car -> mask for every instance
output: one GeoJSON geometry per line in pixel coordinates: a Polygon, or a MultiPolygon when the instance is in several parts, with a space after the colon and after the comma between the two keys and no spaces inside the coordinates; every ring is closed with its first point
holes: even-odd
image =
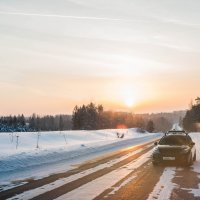
{"type": "Polygon", "coordinates": [[[172,130],[167,133],[161,138],[159,142],[154,143],[156,147],[154,149],[152,156],[152,161],[153,165],[157,165],[163,163],[168,163],[179,164],[189,166],[193,164],[193,163],[196,159],[196,151],[195,144],[192,140],[190,136],[184,131],[178,131],[172,130]]]}

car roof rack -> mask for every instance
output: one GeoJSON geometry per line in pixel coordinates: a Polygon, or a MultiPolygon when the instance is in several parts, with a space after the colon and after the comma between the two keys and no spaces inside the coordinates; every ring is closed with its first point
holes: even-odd
{"type": "Polygon", "coordinates": [[[184,134],[188,135],[188,133],[186,131],[182,130],[177,130],[173,129],[175,130],[171,130],[165,133],[165,136],[169,134],[175,135],[176,134],[184,134]]]}

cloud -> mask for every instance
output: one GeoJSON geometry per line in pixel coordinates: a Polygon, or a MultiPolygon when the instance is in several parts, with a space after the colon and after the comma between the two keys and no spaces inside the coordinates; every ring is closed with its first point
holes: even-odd
{"type": "Polygon", "coordinates": [[[4,12],[0,11],[0,15],[14,15],[27,16],[44,17],[51,17],[64,18],[80,20],[97,20],[114,21],[136,21],[134,20],[123,19],[117,18],[113,18],[101,17],[85,16],[80,16],[66,15],[50,14],[31,13],[15,12],[4,12]]]}
{"type": "Polygon", "coordinates": [[[192,23],[191,21],[191,23],[183,21],[184,20],[170,19],[162,19],[163,23],[167,23],[172,24],[184,26],[197,27],[199,28],[200,24],[200,23],[192,23]]]}

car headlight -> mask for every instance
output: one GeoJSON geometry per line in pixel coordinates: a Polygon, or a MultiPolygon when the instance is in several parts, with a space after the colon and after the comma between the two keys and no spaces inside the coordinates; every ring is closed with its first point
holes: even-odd
{"type": "Polygon", "coordinates": [[[190,147],[184,147],[182,151],[182,153],[188,153],[190,151],[190,147]]]}

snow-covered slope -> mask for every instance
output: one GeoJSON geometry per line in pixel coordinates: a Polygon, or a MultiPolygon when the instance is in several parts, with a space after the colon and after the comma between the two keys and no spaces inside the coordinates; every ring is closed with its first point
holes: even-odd
{"type": "Polygon", "coordinates": [[[16,133],[0,133],[0,159],[15,155],[20,155],[24,153],[33,153],[37,154],[38,152],[42,152],[60,150],[65,150],[67,151],[76,150],[83,147],[94,146],[98,146],[108,144],[115,142],[122,141],[116,136],[118,132],[120,137],[124,133],[124,139],[136,138],[150,135],[146,132],[142,133],[141,134],[140,129],[131,129],[127,130],[117,129],[119,130],[113,129],[115,130],[109,130],[87,131],[74,131],[52,132],[44,132],[36,133],[38,132],[16,133]],[[37,146],[38,136],[39,134],[39,141],[37,146]],[[17,137],[18,139],[18,145],[17,142],[17,137]]]}
{"type": "Polygon", "coordinates": [[[0,185],[8,182],[12,180],[34,177],[38,178],[53,173],[66,170],[73,163],[71,161],[77,159],[81,161],[109,152],[125,147],[150,141],[161,136],[160,134],[144,132],[142,133],[140,129],[128,129],[118,130],[115,129],[111,130],[83,131],[81,131],[46,132],[36,133],[0,133],[0,185]],[[124,134],[124,138],[117,138],[117,132],[119,136],[124,134]],[[69,161],[70,165],[66,165],[66,161],[69,161]],[[38,148],[37,149],[37,143],[38,141],[38,148]],[[18,139],[18,145],[17,142],[17,137],[18,139]]]}

